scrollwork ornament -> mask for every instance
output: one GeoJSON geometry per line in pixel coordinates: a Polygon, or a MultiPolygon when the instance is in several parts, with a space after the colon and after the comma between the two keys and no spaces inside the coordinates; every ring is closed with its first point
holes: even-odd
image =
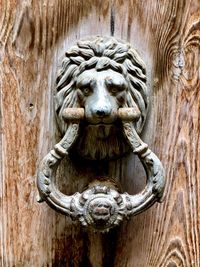
{"type": "Polygon", "coordinates": [[[164,172],[161,162],[158,158],[140,138],[139,135],[144,124],[148,108],[148,92],[146,84],[146,69],[144,63],[136,51],[127,43],[111,37],[93,37],[80,42],[66,52],[57,80],[55,103],[56,115],[59,127],[63,137],[43,159],[39,168],[37,182],[40,197],[39,201],[46,201],[48,205],[57,211],[80,221],[83,226],[99,231],[105,232],[119,224],[124,219],[144,211],[162,198],[165,185],[164,172]],[[91,184],[81,193],[77,192],[72,195],[65,195],[58,190],[54,183],[54,177],[58,166],[63,158],[68,156],[72,147],[82,157],[92,160],[108,160],[122,157],[125,153],[132,152],[138,156],[146,172],[146,186],[140,193],[133,195],[126,193],[120,193],[117,185],[109,182],[109,176],[105,182],[94,177],[95,182],[91,184]]]}

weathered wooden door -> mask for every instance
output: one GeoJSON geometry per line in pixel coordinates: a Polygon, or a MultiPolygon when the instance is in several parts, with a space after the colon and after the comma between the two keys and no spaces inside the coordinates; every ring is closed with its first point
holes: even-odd
{"type": "MultiPolygon", "coordinates": [[[[200,261],[200,142],[199,138],[200,132],[200,5],[199,0],[133,0],[127,1],[87,0],[83,1],[73,0],[45,0],[39,1],[23,0],[19,1],[1,0],[0,5],[0,100],[1,122],[0,143],[1,147],[0,208],[0,267],[40,267],[44,266],[105,267],[200,267],[200,261]],[[166,173],[166,185],[165,198],[163,204],[157,204],[145,212],[122,223],[120,227],[113,229],[107,234],[88,232],[82,229],[79,224],[56,212],[46,205],[37,203],[36,172],[40,161],[53,145],[57,136],[53,110],[53,91],[58,62],[66,50],[78,40],[90,35],[111,35],[129,42],[136,48],[146,63],[149,75],[148,80],[151,89],[149,114],[142,135],[143,139],[161,159],[166,173]]],[[[134,193],[142,188],[144,181],[144,174],[138,160],[131,155],[110,163],[108,174],[113,177],[120,177],[124,190],[134,193]]],[[[58,185],[64,192],[72,193],[83,188],[90,165],[86,168],[79,163],[78,170],[76,162],[67,168],[68,161],[59,170],[58,185]],[[65,179],[65,172],[69,172],[69,180],[65,179]]]]}

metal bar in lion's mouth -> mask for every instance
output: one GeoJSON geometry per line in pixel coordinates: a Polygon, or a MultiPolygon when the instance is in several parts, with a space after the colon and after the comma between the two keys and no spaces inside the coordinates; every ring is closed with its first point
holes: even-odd
{"type": "MultiPolygon", "coordinates": [[[[132,108],[119,108],[118,111],[118,118],[124,121],[133,121],[138,120],[141,114],[138,108],[136,107],[132,108]]],[[[84,108],[65,108],[62,113],[62,115],[63,119],[68,120],[79,120],[84,119],[85,115],[85,113],[84,108]]]]}
{"type": "Polygon", "coordinates": [[[84,108],[65,108],[62,113],[62,115],[63,119],[68,120],[79,120],[84,119],[85,115],[85,113],[84,108]]]}

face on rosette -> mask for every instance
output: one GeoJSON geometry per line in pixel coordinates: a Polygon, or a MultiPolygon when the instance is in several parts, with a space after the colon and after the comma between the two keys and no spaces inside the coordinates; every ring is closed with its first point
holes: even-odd
{"type": "Polygon", "coordinates": [[[101,194],[93,195],[90,199],[86,201],[85,205],[84,220],[88,225],[92,226],[96,229],[104,232],[107,229],[111,228],[114,226],[119,224],[122,218],[120,214],[118,213],[120,208],[120,206],[116,201],[111,194],[99,193],[101,194]]]}
{"type": "Polygon", "coordinates": [[[106,224],[110,218],[114,213],[113,208],[113,203],[104,197],[100,197],[98,198],[94,198],[96,199],[92,200],[89,206],[90,214],[92,218],[97,225],[103,223],[101,224],[106,224]]]}

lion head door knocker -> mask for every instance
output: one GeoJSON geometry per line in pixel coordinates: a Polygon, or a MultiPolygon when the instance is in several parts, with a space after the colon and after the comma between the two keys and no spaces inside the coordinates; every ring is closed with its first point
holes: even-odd
{"type": "Polygon", "coordinates": [[[85,40],[80,41],[66,53],[56,83],[55,108],[58,124],[63,137],[44,158],[39,167],[37,183],[41,201],[45,201],[57,211],[79,220],[83,226],[92,227],[103,232],[117,225],[126,217],[137,214],[145,210],[161,199],[165,184],[163,166],[158,158],[139,137],[146,118],[148,103],[148,95],[146,83],[146,74],[145,65],[136,51],[127,43],[111,37],[92,37],[85,40]],[[129,149],[138,156],[146,172],[146,185],[143,191],[135,195],[130,195],[126,193],[121,193],[116,185],[108,180],[98,180],[95,176],[93,181],[83,193],[76,192],[72,195],[65,195],[56,188],[53,177],[60,162],[63,158],[69,155],[71,147],[76,143],[77,150],[81,157],[93,160],[108,160],[123,156],[129,149]]]}

